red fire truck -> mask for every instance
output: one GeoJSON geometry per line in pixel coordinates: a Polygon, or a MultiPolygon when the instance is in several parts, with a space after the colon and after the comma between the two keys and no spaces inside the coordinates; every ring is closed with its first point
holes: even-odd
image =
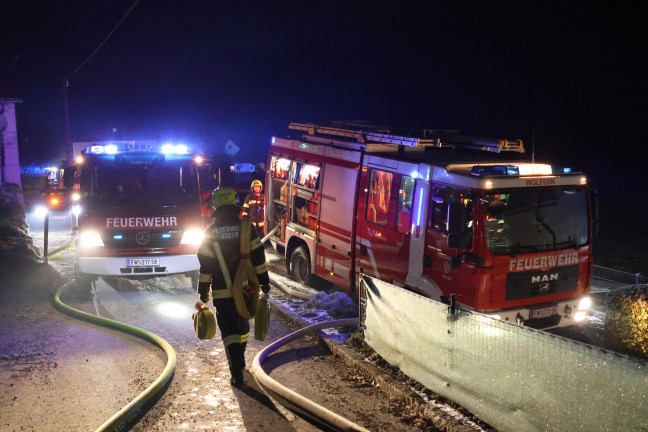
{"type": "Polygon", "coordinates": [[[75,143],[75,147],[84,147],[75,164],[74,182],[81,195],[76,251],[75,276],[78,284],[87,286],[99,276],[143,277],[184,274],[192,278],[192,286],[197,284],[199,266],[197,252],[204,228],[200,207],[199,164],[202,157],[181,144],[159,144],[153,141],[121,141],[113,142],[75,143]]]}
{"type": "Polygon", "coordinates": [[[462,136],[455,132],[427,130],[419,134],[398,134],[388,129],[335,124],[331,126],[291,123],[290,129],[296,131],[295,136],[273,138],[269,151],[266,187],[267,232],[278,226],[271,238],[272,245],[285,255],[288,271],[296,281],[307,283],[314,274],[357,295],[359,275],[366,274],[444,302],[456,301],[457,307],[489,314],[507,321],[541,329],[571,325],[586,318],[590,303],[588,296],[593,266],[591,208],[586,176],[563,168],[523,160],[524,146],[520,140],[491,140],[462,136]]]}

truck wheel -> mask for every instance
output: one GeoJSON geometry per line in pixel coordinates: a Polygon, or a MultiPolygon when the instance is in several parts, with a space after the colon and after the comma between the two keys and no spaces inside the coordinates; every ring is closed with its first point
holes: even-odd
{"type": "Polygon", "coordinates": [[[191,272],[190,272],[189,276],[191,280],[191,287],[196,290],[198,289],[199,277],[199,271],[193,271],[191,272]]]}
{"type": "Polygon", "coordinates": [[[118,281],[116,277],[114,276],[102,276],[103,281],[114,288],[118,288],[118,281]]]}
{"type": "Polygon", "coordinates": [[[298,247],[292,252],[290,260],[290,272],[292,279],[304,285],[308,285],[311,281],[311,274],[310,257],[305,247],[301,246],[298,247]]]}
{"type": "Polygon", "coordinates": [[[76,275],[75,273],[75,282],[80,291],[90,293],[92,290],[92,281],[93,279],[86,274],[77,273],[76,275]]]}

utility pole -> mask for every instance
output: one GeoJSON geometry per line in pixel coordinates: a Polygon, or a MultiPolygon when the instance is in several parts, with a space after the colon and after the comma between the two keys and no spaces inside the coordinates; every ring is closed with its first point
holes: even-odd
{"type": "Polygon", "coordinates": [[[69,120],[68,101],[68,96],[69,82],[68,78],[64,78],[63,85],[64,123],[64,135],[66,150],[66,157],[67,161],[66,165],[71,165],[73,162],[73,151],[72,144],[70,138],[69,120]]]}

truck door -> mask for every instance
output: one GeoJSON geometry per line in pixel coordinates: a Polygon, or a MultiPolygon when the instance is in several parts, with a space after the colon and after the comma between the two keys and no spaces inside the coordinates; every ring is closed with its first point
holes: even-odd
{"type": "Polygon", "coordinates": [[[472,256],[473,238],[473,206],[472,199],[469,194],[449,187],[433,185],[431,194],[430,213],[426,235],[426,246],[424,256],[424,273],[434,281],[440,289],[443,296],[449,298],[451,294],[456,294],[458,302],[465,304],[473,304],[475,293],[480,290],[484,280],[478,280],[476,276],[476,260],[465,259],[472,256]],[[460,204],[465,207],[465,224],[463,232],[457,233],[458,237],[456,247],[449,247],[448,242],[449,231],[448,208],[453,203],[460,204]]]}
{"type": "Polygon", "coordinates": [[[403,285],[407,274],[409,257],[410,235],[412,218],[411,213],[414,188],[414,179],[397,173],[378,169],[368,169],[362,176],[361,191],[358,209],[356,248],[357,263],[356,267],[360,272],[397,285],[403,285]]]}

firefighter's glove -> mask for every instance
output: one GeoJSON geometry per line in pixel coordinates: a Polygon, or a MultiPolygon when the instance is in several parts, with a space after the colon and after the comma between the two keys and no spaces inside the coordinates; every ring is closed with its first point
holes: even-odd
{"type": "Polygon", "coordinates": [[[207,294],[201,294],[200,297],[200,301],[203,303],[207,304],[209,300],[209,295],[207,294]]]}
{"type": "Polygon", "coordinates": [[[269,284],[265,284],[261,286],[261,291],[265,294],[267,295],[269,293],[270,289],[270,285],[269,284]]]}

